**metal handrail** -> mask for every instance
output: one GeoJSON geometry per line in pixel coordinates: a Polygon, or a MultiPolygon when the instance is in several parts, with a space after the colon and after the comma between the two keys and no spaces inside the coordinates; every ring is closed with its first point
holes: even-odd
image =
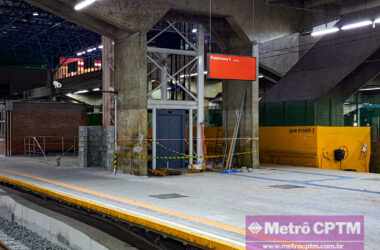
{"type": "Polygon", "coordinates": [[[74,154],[77,153],[78,146],[77,145],[78,141],[78,137],[74,136],[72,139],[68,139],[62,136],[27,136],[25,137],[24,138],[24,155],[26,155],[30,156],[34,154],[38,153],[36,147],[40,148],[41,153],[46,154],[52,147],[56,147],[56,149],[60,149],[62,154],[72,150],[74,154]]]}

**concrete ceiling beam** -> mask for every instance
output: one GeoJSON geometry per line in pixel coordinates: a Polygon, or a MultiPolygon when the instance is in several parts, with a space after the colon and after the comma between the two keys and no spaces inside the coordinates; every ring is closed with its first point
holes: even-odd
{"type": "MultiPolygon", "coordinates": [[[[210,8],[209,1],[201,0],[194,0],[190,1],[184,0],[141,0],[137,1],[131,0],[114,0],[98,1],[84,10],[79,12],[74,11],[73,7],[77,2],[77,0],[25,0],[34,5],[35,5],[100,34],[109,37],[122,40],[132,34],[139,32],[147,32],[168,13],[172,11],[182,13],[187,13],[196,16],[201,16],[208,17],[210,13],[210,8]]],[[[212,8],[211,12],[214,17],[218,17],[225,18],[236,34],[242,38],[243,44],[247,38],[251,41],[263,42],[296,32],[300,30],[300,24],[304,18],[305,13],[299,10],[285,9],[266,5],[264,0],[236,0],[231,3],[231,0],[220,0],[216,1],[212,1],[212,8]]],[[[231,35],[228,32],[219,36],[231,35]]]]}

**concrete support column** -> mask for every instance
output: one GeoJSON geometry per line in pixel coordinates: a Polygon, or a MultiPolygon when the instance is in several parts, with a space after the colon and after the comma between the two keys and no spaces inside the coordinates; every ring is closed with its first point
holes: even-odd
{"type": "Polygon", "coordinates": [[[105,145],[103,154],[103,158],[104,164],[106,169],[111,170],[113,169],[113,155],[115,151],[115,131],[114,127],[103,128],[103,145],[105,145]]]}
{"type": "Polygon", "coordinates": [[[124,172],[137,175],[147,175],[147,143],[146,141],[148,129],[147,108],[147,70],[146,55],[147,45],[145,33],[136,33],[132,35],[115,41],[115,82],[118,93],[117,114],[117,138],[119,150],[122,154],[120,158],[119,168],[124,172]]]}
{"type": "Polygon", "coordinates": [[[102,79],[103,101],[103,127],[106,128],[112,126],[112,119],[113,113],[112,115],[113,105],[113,96],[112,92],[114,91],[114,49],[113,40],[107,37],[102,36],[102,41],[103,48],[102,55],[102,79]]]}
{"type": "MultiPolygon", "coordinates": [[[[223,116],[225,136],[229,138],[233,138],[233,132],[237,121],[236,116],[236,112],[239,110],[245,95],[245,102],[238,137],[243,138],[251,138],[251,140],[237,140],[235,153],[245,153],[238,157],[240,166],[255,167],[259,167],[259,139],[258,141],[259,133],[259,81],[258,77],[256,81],[245,81],[227,80],[223,81],[223,116]]],[[[258,44],[253,44],[245,49],[238,49],[227,51],[231,54],[254,56],[258,58],[258,44]]],[[[257,60],[257,73],[258,71],[259,60],[257,60]]],[[[231,140],[227,142],[230,144],[231,140]]]]}

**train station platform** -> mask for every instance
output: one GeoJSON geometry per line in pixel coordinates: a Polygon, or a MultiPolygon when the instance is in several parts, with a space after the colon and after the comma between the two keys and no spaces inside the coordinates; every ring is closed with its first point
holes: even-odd
{"type": "Polygon", "coordinates": [[[79,206],[120,219],[205,248],[214,249],[245,249],[245,217],[249,215],[365,215],[366,249],[378,249],[378,232],[380,232],[380,176],[375,174],[357,173],[338,171],[282,166],[264,166],[249,173],[240,173],[229,175],[217,173],[205,173],[166,177],[139,177],[122,174],[115,176],[111,173],[100,169],[90,168],[58,167],[23,158],[1,158],[0,163],[0,182],[10,184],[55,198],[79,206]]]}

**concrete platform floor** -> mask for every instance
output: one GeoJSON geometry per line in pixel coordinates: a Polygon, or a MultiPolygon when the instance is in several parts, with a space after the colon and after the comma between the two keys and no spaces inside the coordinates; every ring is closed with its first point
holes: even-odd
{"type": "Polygon", "coordinates": [[[99,169],[59,168],[21,158],[6,158],[0,160],[0,175],[22,180],[47,188],[67,193],[85,199],[89,199],[104,205],[119,208],[129,212],[142,215],[162,221],[190,231],[200,232],[225,241],[244,246],[245,216],[250,215],[365,215],[365,242],[367,250],[378,250],[380,243],[380,175],[284,166],[265,166],[250,173],[242,173],[230,175],[211,173],[193,174],[161,178],[155,177],[138,177],[121,174],[114,177],[112,173],[99,169]],[[299,188],[287,189],[281,189],[275,185],[295,185],[299,188]],[[171,198],[169,194],[177,194],[181,196],[171,198]]]}

